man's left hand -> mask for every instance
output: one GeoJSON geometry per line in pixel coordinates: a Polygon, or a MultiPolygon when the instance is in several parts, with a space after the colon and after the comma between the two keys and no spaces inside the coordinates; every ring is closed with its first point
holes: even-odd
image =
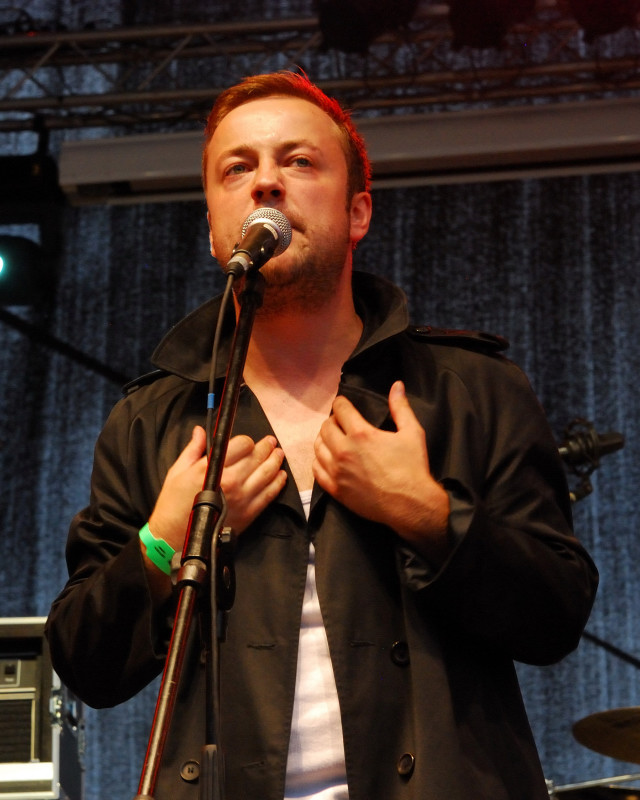
{"type": "Polygon", "coordinates": [[[368,519],[387,525],[418,550],[431,557],[441,555],[446,543],[449,508],[448,496],[442,486],[435,481],[430,471],[425,432],[410,406],[402,382],[398,381],[391,388],[389,395],[389,409],[397,430],[393,432],[379,430],[366,421],[349,400],[340,395],[333,403],[333,414],[323,424],[315,443],[314,477],[323,489],[354,512],[368,519]]]}

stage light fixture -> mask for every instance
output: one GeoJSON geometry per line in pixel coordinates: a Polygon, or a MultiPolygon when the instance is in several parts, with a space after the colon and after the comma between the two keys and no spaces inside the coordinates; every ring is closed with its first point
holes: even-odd
{"type": "Polygon", "coordinates": [[[499,48],[503,46],[505,36],[513,25],[522,22],[534,12],[537,0],[476,0],[472,3],[467,0],[449,0],[449,21],[453,34],[452,46],[457,49],[466,46],[474,48],[499,48]]]}
{"type": "Polygon", "coordinates": [[[591,42],[599,36],[610,34],[627,27],[637,27],[640,23],[640,0],[569,0],[571,12],[584,32],[584,37],[587,42],[591,42]]]}
{"type": "Polygon", "coordinates": [[[365,53],[372,41],[385,32],[396,30],[410,22],[414,15],[418,4],[418,0],[396,0],[392,3],[387,0],[317,0],[319,26],[323,36],[323,47],[350,53],[365,53]]]}
{"type": "Polygon", "coordinates": [[[23,155],[0,155],[0,172],[2,179],[0,186],[0,215],[4,216],[4,207],[8,204],[31,204],[58,203],[64,198],[59,185],[57,165],[52,156],[39,151],[33,154],[23,155]]]}
{"type": "Polygon", "coordinates": [[[46,153],[48,137],[44,130],[39,133],[38,151],[27,155],[0,155],[0,224],[2,232],[0,238],[0,305],[39,305],[52,296],[52,291],[55,285],[56,263],[61,249],[61,218],[64,196],[59,186],[56,162],[46,153]]]}
{"type": "Polygon", "coordinates": [[[14,306],[36,305],[44,299],[52,287],[52,270],[50,262],[40,245],[26,237],[7,235],[0,235],[0,306],[14,306]]]}

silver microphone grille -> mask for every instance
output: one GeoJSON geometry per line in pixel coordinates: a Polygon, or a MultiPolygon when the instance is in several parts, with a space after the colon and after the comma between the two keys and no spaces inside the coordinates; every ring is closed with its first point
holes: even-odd
{"type": "Polygon", "coordinates": [[[248,216],[243,225],[242,232],[242,237],[244,237],[249,227],[255,224],[263,222],[267,222],[277,229],[278,233],[278,242],[275,250],[272,256],[276,256],[284,252],[291,242],[292,234],[291,226],[288,220],[284,214],[276,209],[270,207],[258,208],[248,216]]]}

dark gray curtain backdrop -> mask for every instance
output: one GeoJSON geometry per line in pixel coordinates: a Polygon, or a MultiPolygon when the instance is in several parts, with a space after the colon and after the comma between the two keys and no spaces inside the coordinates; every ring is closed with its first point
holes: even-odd
{"type": "MultiPolygon", "coordinates": [[[[599,432],[613,430],[625,433],[625,448],[604,458],[593,479],[594,493],[575,505],[576,529],[595,557],[603,577],[589,631],[632,655],[639,656],[637,565],[640,561],[638,510],[640,416],[636,386],[639,367],[638,322],[640,287],[636,276],[640,255],[640,175],[639,174],[377,191],[373,229],[356,255],[359,266],[390,277],[407,291],[414,320],[439,326],[480,328],[500,333],[512,340],[511,357],[525,368],[559,438],[569,421],[580,416],[594,422],[599,432]]],[[[116,383],[0,323],[0,444],[2,452],[0,499],[3,555],[0,561],[0,610],[3,617],[43,615],[65,580],[64,543],[70,516],[86,502],[94,441],[120,390],[116,383]]],[[[65,244],[57,291],[48,314],[19,310],[20,315],[124,374],[134,376],[149,369],[148,356],[157,340],[173,323],[220,287],[218,268],[209,255],[203,204],[187,203],[66,209],[65,244]]],[[[640,704],[638,670],[591,641],[584,639],[577,652],[556,667],[520,669],[523,690],[548,778],[559,784],[633,772],[637,768],[598,756],[572,740],[570,723],[596,710],[640,704]]],[[[156,695],[156,686],[118,709],[87,713],[87,799],[134,796],[156,695]]]]}
{"type": "MultiPolygon", "coordinates": [[[[640,659],[640,597],[637,574],[640,561],[639,496],[640,402],[638,398],[640,287],[640,174],[594,176],[377,191],[372,231],[356,253],[356,266],[389,277],[406,290],[414,321],[445,327],[479,328],[502,334],[511,340],[510,357],[525,369],[560,441],[566,425],[578,416],[594,423],[598,432],[619,431],[627,438],[624,449],[605,457],[593,478],[593,494],[575,505],[576,531],[594,556],[603,578],[588,633],[640,659]]],[[[64,545],[70,517],[87,502],[93,445],[109,411],[120,395],[119,383],[0,320],[0,539],[0,617],[44,616],[65,581],[64,545]]],[[[209,255],[204,203],[68,208],[64,212],[64,247],[55,294],[44,310],[10,309],[41,329],[128,377],[148,371],[150,352],[169,326],[221,288],[219,269],[209,255]]],[[[595,711],[640,704],[640,678],[637,667],[586,637],[576,652],[559,665],[547,668],[519,667],[525,697],[547,777],[557,784],[588,781],[640,769],[590,752],[572,739],[571,723],[595,711]]],[[[135,796],[157,691],[156,684],[120,708],[87,712],[86,800],[135,796]]],[[[111,26],[197,19],[200,4],[184,0],[131,3],[107,0],[99,8],[111,26]]],[[[29,11],[46,19],[59,14],[72,30],[96,18],[96,4],[81,0],[31,0],[29,11]]],[[[312,2],[246,0],[242,11],[252,16],[309,15],[312,2]]],[[[0,138],[1,154],[28,152],[34,146],[17,135],[0,138]]],[[[235,3],[217,2],[218,20],[238,12],[235,3]]],[[[54,135],[53,151],[62,137],[81,137],[82,131],[54,135]]],[[[212,86],[225,83],[222,76],[212,76],[212,86]]]]}

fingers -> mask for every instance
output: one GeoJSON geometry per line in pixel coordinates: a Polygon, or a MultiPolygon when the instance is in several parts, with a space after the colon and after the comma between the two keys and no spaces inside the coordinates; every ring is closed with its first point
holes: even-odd
{"type": "Polygon", "coordinates": [[[312,466],[314,478],[320,486],[335,497],[339,497],[339,491],[343,475],[350,469],[354,456],[364,444],[367,435],[375,430],[361,415],[349,400],[339,395],[334,401],[332,408],[332,415],[324,421],[314,443],[314,460],[312,466]]]}
{"type": "Polygon", "coordinates": [[[315,445],[315,458],[312,465],[312,472],[315,482],[333,497],[337,497],[339,485],[333,473],[333,461],[329,450],[319,438],[315,445]]]}
{"type": "MultiPolygon", "coordinates": [[[[357,435],[364,432],[370,431],[371,427],[349,400],[343,396],[337,396],[332,407],[333,414],[329,421],[338,426],[341,431],[348,435],[357,435]]],[[[389,409],[397,430],[413,427],[419,423],[411,407],[407,398],[403,381],[396,381],[391,387],[388,399],[389,409]]]]}
{"type": "Polygon", "coordinates": [[[227,505],[227,522],[237,533],[241,533],[281,492],[286,482],[286,473],[282,468],[284,453],[273,436],[267,436],[255,443],[249,437],[241,435],[234,437],[230,440],[221,481],[221,485],[227,505]]]}
{"type": "Polygon", "coordinates": [[[388,398],[390,413],[398,431],[415,427],[420,425],[411,407],[407,398],[404,385],[402,381],[396,381],[391,387],[388,398]]]}
{"type": "Polygon", "coordinates": [[[242,494],[246,500],[246,495],[262,490],[267,483],[275,477],[282,464],[284,457],[282,449],[277,447],[277,440],[272,436],[267,436],[255,443],[247,436],[241,435],[230,440],[223,472],[222,487],[227,496],[242,494]]]}
{"type": "Polygon", "coordinates": [[[376,509],[377,500],[385,494],[402,496],[403,487],[419,477],[418,482],[430,480],[425,432],[410,405],[402,381],[397,381],[390,389],[388,400],[389,411],[396,427],[395,431],[383,430],[371,425],[345,397],[337,397],[333,406],[333,415],[323,423],[314,445],[313,473],[317,482],[334,497],[358,513],[388,523],[394,521],[393,517],[383,509],[376,509]]]}
{"type": "Polygon", "coordinates": [[[178,469],[183,468],[187,468],[195,463],[205,455],[206,445],[206,434],[204,428],[200,426],[195,426],[192,432],[192,437],[176,461],[174,466],[178,469]]]}
{"type": "Polygon", "coordinates": [[[256,444],[248,435],[236,435],[230,439],[225,460],[225,467],[230,467],[242,460],[253,455],[256,461],[264,460],[277,446],[277,439],[273,436],[266,436],[256,444]]]}
{"type": "Polygon", "coordinates": [[[200,425],[193,429],[191,438],[167,473],[161,490],[149,520],[150,529],[155,536],[164,539],[176,549],[181,548],[194,496],[202,487],[206,470],[206,433],[200,425]]]}
{"type": "Polygon", "coordinates": [[[363,425],[368,425],[360,413],[350,401],[342,395],[338,395],[335,399],[332,406],[332,416],[326,421],[336,425],[345,433],[356,433],[363,425]]]}

